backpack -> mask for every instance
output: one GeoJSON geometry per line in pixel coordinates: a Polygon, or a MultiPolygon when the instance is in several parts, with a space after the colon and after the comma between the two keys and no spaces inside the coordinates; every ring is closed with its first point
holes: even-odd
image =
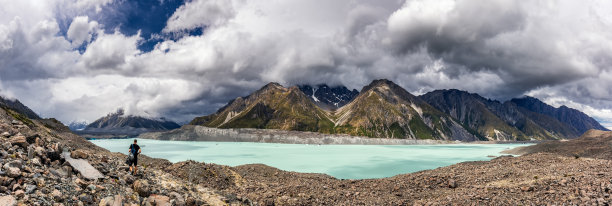
{"type": "Polygon", "coordinates": [[[134,155],[131,153],[129,153],[126,160],[126,164],[130,165],[134,159],[134,155]]]}

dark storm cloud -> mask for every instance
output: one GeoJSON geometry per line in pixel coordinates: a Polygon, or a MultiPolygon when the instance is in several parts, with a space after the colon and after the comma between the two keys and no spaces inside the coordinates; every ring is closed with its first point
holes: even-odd
{"type": "Polygon", "coordinates": [[[153,1],[149,3],[106,0],[73,6],[69,2],[44,4],[48,11],[29,11],[28,2],[13,3],[15,8],[0,15],[0,87],[3,94],[19,98],[45,116],[59,117],[62,121],[94,119],[121,107],[131,114],[168,117],[185,123],[195,116],[210,114],[229,101],[239,96],[245,96],[272,81],[288,86],[296,84],[318,84],[345,85],[359,90],[374,79],[389,78],[415,94],[443,88],[456,88],[479,93],[489,98],[502,99],[528,94],[545,99],[550,103],[571,105],[598,116],[603,121],[612,120],[612,112],[606,113],[612,103],[610,92],[610,68],[612,49],[612,19],[605,9],[610,7],[606,1],[564,2],[520,1],[503,0],[483,1],[471,0],[407,1],[323,0],[291,1],[196,0],[185,3],[178,1],[153,1]]]}

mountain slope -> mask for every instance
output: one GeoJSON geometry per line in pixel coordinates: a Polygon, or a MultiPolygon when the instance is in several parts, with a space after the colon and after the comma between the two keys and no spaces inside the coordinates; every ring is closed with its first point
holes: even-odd
{"type": "Polygon", "coordinates": [[[487,103],[492,105],[492,103],[477,94],[473,94],[457,90],[436,90],[420,96],[420,98],[441,111],[453,117],[472,130],[477,131],[478,135],[490,140],[517,139],[525,139],[524,134],[516,128],[508,124],[493,112],[489,110],[487,103]]]}
{"type": "Polygon", "coordinates": [[[11,100],[0,96],[0,107],[4,109],[9,109],[14,111],[25,116],[30,119],[41,119],[36,113],[26,106],[22,104],[19,100],[11,100]]]}
{"type": "Polygon", "coordinates": [[[333,123],[330,120],[325,112],[314,104],[307,96],[296,87],[286,88],[277,83],[269,83],[259,90],[248,96],[243,98],[239,97],[229,103],[214,114],[207,116],[195,118],[190,124],[212,127],[227,128],[255,128],[276,129],[306,131],[315,131],[328,133],[332,132],[333,123]]]}
{"type": "Polygon", "coordinates": [[[93,122],[82,130],[76,132],[80,134],[105,135],[137,135],[141,133],[155,131],[164,131],[178,128],[181,126],[176,123],[162,118],[158,120],[137,116],[125,115],[123,110],[119,109],[116,113],[112,113],[93,122]]]}
{"type": "Polygon", "coordinates": [[[463,140],[471,141],[476,140],[476,136],[467,131],[451,117],[439,111],[430,105],[416,97],[394,83],[388,80],[377,80],[362,89],[360,93],[352,102],[337,110],[334,114],[334,122],[337,127],[336,132],[375,137],[400,138],[430,139],[463,140]]]}
{"type": "Polygon", "coordinates": [[[575,138],[581,135],[587,129],[602,129],[603,127],[593,119],[579,111],[562,106],[558,109],[544,103],[535,98],[529,97],[519,99],[515,99],[503,103],[483,98],[482,96],[458,90],[453,89],[449,90],[436,90],[420,96],[420,98],[442,111],[452,116],[457,119],[463,124],[489,139],[497,139],[498,136],[511,136],[518,139],[558,139],[575,138]]]}
{"type": "Polygon", "coordinates": [[[526,97],[513,99],[510,101],[521,107],[532,112],[549,116],[571,127],[578,135],[582,134],[590,129],[595,129],[599,130],[608,131],[608,129],[600,125],[596,120],[581,112],[575,109],[569,108],[565,106],[562,106],[558,108],[555,108],[533,97],[525,96],[526,97]]]}
{"type": "Polygon", "coordinates": [[[476,130],[481,135],[491,140],[498,139],[516,139],[520,140],[537,139],[554,139],[573,138],[578,136],[579,134],[563,123],[555,119],[548,116],[530,112],[510,101],[502,103],[497,101],[486,99],[479,95],[470,93],[463,91],[452,89],[450,90],[438,90],[430,92],[421,96],[423,100],[431,104],[442,111],[454,117],[470,128],[476,130]]]}
{"type": "Polygon", "coordinates": [[[359,93],[356,89],[350,90],[343,86],[330,87],[324,84],[321,84],[316,86],[304,85],[300,85],[299,88],[301,91],[313,101],[314,101],[316,105],[324,109],[333,110],[341,107],[347,104],[353,100],[359,93]]]}

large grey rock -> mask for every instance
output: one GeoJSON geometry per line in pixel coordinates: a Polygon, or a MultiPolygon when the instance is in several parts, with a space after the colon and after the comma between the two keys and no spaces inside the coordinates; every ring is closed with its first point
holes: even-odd
{"type": "Polygon", "coordinates": [[[0,196],[0,205],[5,206],[13,206],[17,204],[17,202],[15,198],[13,196],[9,195],[7,196],[0,196]]]}
{"type": "Polygon", "coordinates": [[[83,159],[74,159],[70,156],[70,152],[66,152],[62,153],[62,155],[67,162],[86,179],[93,180],[97,179],[104,178],[104,175],[101,173],[90,164],[87,160],[83,159]]]}
{"type": "Polygon", "coordinates": [[[21,160],[14,160],[10,162],[9,162],[5,164],[4,164],[3,168],[6,169],[10,167],[15,167],[21,169],[23,168],[23,161],[21,160]]]}
{"type": "Polygon", "coordinates": [[[34,185],[26,184],[25,187],[25,192],[26,194],[30,194],[34,192],[37,188],[36,185],[34,185]]]}
{"type": "Polygon", "coordinates": [[[7,150],[11,148],[12,146],[13,145],[9,142],[6,142],[2,144],[3,148],[7,150]]]}

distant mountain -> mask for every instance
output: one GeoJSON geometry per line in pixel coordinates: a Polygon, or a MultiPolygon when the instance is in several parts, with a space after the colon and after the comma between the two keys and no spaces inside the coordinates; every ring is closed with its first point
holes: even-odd
{"type": "Polygon", "coordinates": [[[450,116],[441,112],[433,107],[389,80],[376,80],[363,88],[359,94],[352,102],[337,110],[334,116],[335,118],[336,132],[374,137],[400,138],[423,139],[463,140],[470,141],[476,140],[476,136],[467,131],[462,125],[458,123],[450,116]]]}
{"type": "Polygon", "coordinates": [[[88,124],[87,122],[83,121],[74,121],[70,123],[69,122],[68,127],[69,127],[71,131],[80,131],[86,128],[88,124]]]}
{"type": "Polygon", "coordinates": [[[318,107],[297,87],[286,88],[277,83],[270,83],[246,97],[239,97],[232,101],[212,115],[195,118],[190,124],[222,128],[258,128],[309,131],[331,132],[334,124],[329,119],[324,111],[318,107]]]}
{"type": "Polygon", "coordinates": [[[22,104],[19,100],[11,100],[6,98],[0,97],[0,107],[4,109],[9,109],[21,114],[25,115],[27,118],[34,119],[41,119],[36,113],[26,106],[22,104]]]}
{"type": "Polygon", "coordinates": [[[153,119],[137,116],[125,115],[123,110],[119,109],[116,113],[112,113],[93,122],[82,130],[76,132],[80,134],[97,135],[116,135],[121,136],[128,135],[128,136],[141,134],[145,132],[160,131],[164,131],[178,128],[181,126],[176,123],[163,118],[157,119],[153,119]]]}
{"type": "Polygon", "coordinates": [[[190,124],[222,128],[258,128],[309,131],[391,138],[449,139],[475,140],[475,136],[471,134],[446,114],[440,112],[388,80],[377,80],[363,89],[356,98],[346,105],[334,111],[326,111],[317,106],[312,100],[297,87],[286,88],[276,83],[270,83],[247,97],[240,97],[232,101],[212,115],[195,118],[190,124]]]}
{"type": "Polygon", "coordinates": [[[320,107],[324,109],[331,110],[339,108],[347,104],[353,100],[360,92],[354,89],[350,90],[343,86],[330,87],[325,84],[321,84],[316,86],[304,85],[298,86],[300,90],[320,107]]]}
{"type": "Polygon", "coordinates": [[[526,97],[513,99],[510,101],[512,102],[520,107],[532,112],[539,114],[546,115],[568,125],[580,135],[587,131],[591,129],[603,130],[604,131],[610,131],[604,127],[598,122],[594,119],[580,111],[564,106],[564,105],[558,108],[553,107],[543,102],[536,98],[525,96],[526,97]]]}
{"type": "Polygon", "coordinates": [[[513,99],[503,103],[497,101],[486,99],[477,94],[474,94],[458,90],[453,89],[449,90],[435,90],[419,97],[438,109],[452,116],[470,129],[476,131],[481,135],[488,139],[507,139],[511,137],[518,139],[560,139],[575,138],[579,136],[589,129],[593,129],[606,130],[599,123],[587,115],[577,110],[568,108],[564,106],[557,108],[548,105],[533,97],[526,97],[518,99],[513,99]]]}
{"type": "Polygon", "coordinates": [[[253,128],[310,131],[325,133],[344,134],[383,138],[434,139],[471,141],[478,140],[526,140],[563,139],[579,137],[587,129],[606,130],[599,123],[582,112],[565,107],[555,108],[533,98],[524,98],[503,102],[487,99],[479,95],[454,89],[433,91],[418,97],[411,94],[393,82],[383,79],[374,81],[365,87],[354,97],[354,92],[342,87],[331,88],[325,85],[292,87],[286,88],[276,83],[270,83],[246,97],[240,97],[233,100],[213,114],[196,118],[189,124],[221,128],[253,128]]]}

